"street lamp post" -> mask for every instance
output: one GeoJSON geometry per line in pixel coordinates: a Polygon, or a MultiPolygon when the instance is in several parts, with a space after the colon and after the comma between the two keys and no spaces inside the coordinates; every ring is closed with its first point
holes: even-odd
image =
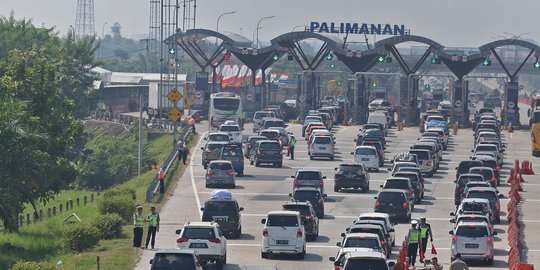
{"type": "Polygon", "coordinates": [[[259,20],[257,24],[256,31],[256,42],[257,40],[256,44],[258,49],[259,45],[259,27],[261,22],[266,19],[274,18],[275,16],[271,15],[273,16],[270,16],[264,17],[259,20]]]}
{"type": "Polygon", "coordinates": [[[102,27],[101,39],[103,39],[104,35],[104,30],[105,26],[109,23],[107,22],[105,22],[102,27]]]}
{"type": "MultiPolygon", "coordinates": [[[[236,13],[236,11],[229,11],[231,12],[227,12],[223,13],[219,16],[218,17],[216,25],[216,32],[219,32],[219,24],[221,17],[227,15],[236,13]]],[[[217,47],[218,40],[217,36],[216,39],[216,45],[217,47]]]]}
{"type": "MultiPolygon", "coordinates": [[[[258,27],[258,28],[254,30],[253,34],[252,41],[255,42],[255,35],[258,29],[262,29],[264,27],[258,27]]],[[[256,44],[255,45],[256,47],[256,44]]]]}
{"type": "Polygon", "coordinates": [[[294,32],[296,28],[303,27],[304,27],[305,30],[307,27],[307,25],[298,25],[293,27],[291,32],[294,32]]]}

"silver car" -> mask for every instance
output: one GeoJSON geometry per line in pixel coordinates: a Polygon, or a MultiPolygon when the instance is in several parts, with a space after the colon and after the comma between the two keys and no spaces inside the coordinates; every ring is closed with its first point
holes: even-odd
{"type": "Polygon", "coordinates": [[[221,160],[214,160],[209,163],[205,179],[206,179],[205,185],[207,188],[215,186],[222,186],[226,187],[235,188],[235,184],[236,174],[233,167],[231,161],[221,160]]]}
{"type": "Polygon", "coordinates": [[[492,265],[494,257],[494,241],[493,236],[498,234],[495,230],[492,234],[489,224],[485,222],[459,222],[455,229],[448,232],[453,235],[451,247],[451,256],[453,260],[456,254],[460,253],[463,260],[477,260],[486,261],[488,265],[492,265]]]}

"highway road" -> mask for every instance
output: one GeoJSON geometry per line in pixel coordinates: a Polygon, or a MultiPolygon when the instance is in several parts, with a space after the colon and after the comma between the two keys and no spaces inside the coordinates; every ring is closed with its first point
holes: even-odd
{"type": "MultiPolygon", "coordinates": [[[[368,194],[355,191],[333,192],[334,167],[342,162],[349,162],[353,159],[350,153],[355,145],[353,141],[360,126],[339,126],[334,128],[336,139],[336,157],[335,161],[321,160],[310,161],[307,152],[307,145],[301,136],[301,125],[292,125],[287,129],[299,138],[296,150],[296,160],[285,159],[283,168],[255,167],[246,162],[245,176],[237,178],[237,187],[231,192],[245,210],[242,215],[243,234],[240,239],[228,240],[228,255],[226,269],[240,269],[247,265],[262,265],[275,266],[279,269],[333,269],[333,264],[327,258],[336,255],[338,248],[335,244],[342,239],[340,235],[360,213],[373,212],[374,198],[388,174],[384,168],[378,173],[371,172],[371,190],[368,194]],[[279,257],[271,259],[261,259],[260,248],[263,225],[259,222],[269,211],[281,209],[281,204],[289,199],[288,195],[292,190],[292,181],[290,177],[299,168],[319,168],[327,178],[325,182],[325,190],[328,196],[325,202],[326,217],[320,221],[320,236],[316,241],[308,242],[306,258],[302,261],[286,257],[279,257]]],[[[455,166],[462,160],[469,159],[473,143],[472,130],[459,130],[458,136],[452,136],[448,149],[445,153],[438,172],[432,178],[427,178],[425,202],[414,207],[413,218],[425,216],[432,227],[434,235],[434,244],[438,252],[439,261],[449,267],[451,236],[447,233],[451,228],[449,213],[456,209],[453,203],[455,166]]],[[[174,231],[187,221],[200,221],[200,206],[209,196],[213,189],[205,188],[204,183],[205,171],[201,165],[201,146],[205,143],[202,139],[194,150],[189,168],[181,178],[178,186],[161,212],[162,225],[158,237],[156,246],[160,248],[174,248],[176,236],[174,231]]],[[[499,189],[502,194],[508,194],[509,188],[505,181],[514,159],[530,158],[529,131],[517,131],[511,135],[504,132],[505,141],[508,145],[501,179],[502,185],[499,189]]],[[[499,234],[495,238],[495,261],[493,266],[475,265],[470,269],[507,269],[508,242],[505,233],[507,229],[506,210],[507,198],[501,200],[501,209],[502,223],[494,226],[499,234]]],[[[388,142],[386,156],[387,161],[398,153],[406,151],[419,137],[418,127],[411,127],[399,132],[392,130],[387,138],[388,142]]],[[[401,243],[410,225],[402,224],[396,226],[396,244],[390,259],[395,260],[401,243]]],[[[145,249],[135,269],[149,269],[148,261],[152,257],[153,251],[145,249]]],[[[540,252],[540,245],[535,249],[529,248],[529,258],[531,253],[540,252]]],[[[250,134],[251,126],[246,125],[244,135],[250,134]]],[[[532,202],[527,206],[537,208],[539,202],[532,202]]],[[[196,129],[203,133],[204,123],[196,129]]],[[[385,167],[390,165],[386,162],[385,167]]]]}

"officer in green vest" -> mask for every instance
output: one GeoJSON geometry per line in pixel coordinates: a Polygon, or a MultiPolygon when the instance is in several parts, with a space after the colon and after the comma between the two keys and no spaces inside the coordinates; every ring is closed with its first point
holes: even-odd
{"type": "Polygon", "coordinates": [[[289,144],[289,150],[287,155],[288,157],[290,153],[291,159],[292,160],[294,160],[294,151],[296,143],[296,139],[294,135],[291,135],[290,141],[289,144]]]}
{"type": "MultiPolygon", "coordinates": [[[[420,252],[425,253],[426,251],[428,237],[428,235],[430,239],[432,243],[433,242],[432,233],[430,225],[426,223],[426,219],[425,217],[421,217],[419,226],[421,233],[421,237],[422,243],[420,252]]],[[[419,261],[423,263],[423,259],[422,261],[423,256],[419,257],[422,259],[419,261]]]]}
{"type": "Polygon", "coordinates": [[[143,209],[142,205],[138,205],[134,214],[133,215],[133,223],[134,227],[133,231],[134,235],[133,242],[133,247],[138,247],[142,248],[142,245],[141,247],[145,219],[142,213],[143,209]]]}
{"type": "Polygon", "coordinates": [[[154,249],[155,243],[156,232],[159,232],[159,225],[160,219],[159,215],[156,211],[156,210],[155,206],[151,206],[151,213],[148,214],[146,220],[149,224],[148,225],[148,229],[147,236],[145,244],[145,248],[147,248],[151,238],[151,245],[152,249],[154,249]]]}
{"type": "Polygon", "coordinates": [[[411,224],[411,228],[409,229],[407,238],[408,242],[408,254],[409,264],[412,266],[416,265],[415,264],[416,258],[418,251],[419,243],[420,245],[422,240],[421,237],[421,233],[417,226],[418,223],[417,220],[412,220],[411,224]]]}

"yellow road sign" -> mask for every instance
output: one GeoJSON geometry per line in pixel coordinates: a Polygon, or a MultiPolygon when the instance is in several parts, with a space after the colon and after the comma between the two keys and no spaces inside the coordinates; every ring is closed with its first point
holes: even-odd
{"type": "Polygon", "coordinates": [[[183,95],[175,88],[174,88],[167,94],[167,98],[172,102],[176,104],[177,102],[183,98],[183,95]]]}
{"type": "Polygon", "coordinates": [[[179,108],[173,107],[168,113],[169,119],[174,122],[178,121],[183,114],[183,112],[178,109],[179,108]]]}

